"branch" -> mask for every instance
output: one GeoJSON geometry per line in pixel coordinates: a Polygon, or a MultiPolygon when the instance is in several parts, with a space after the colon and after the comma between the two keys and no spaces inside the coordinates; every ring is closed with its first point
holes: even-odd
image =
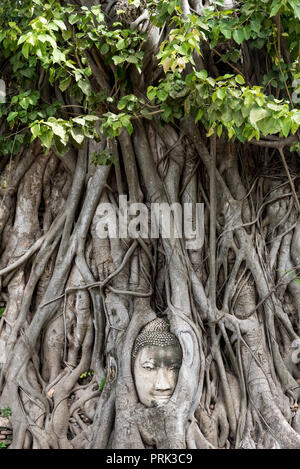
{"type": "Polygon", "coordinates": [[[299,142],[298,138],[295,136],[290,136],[286,138],[279,138],[275,137],[271,136],[273,137],[264,137],[268,140],[261,140],[257,141],[254,139],[249,141],[249,143],[260,146],[271,148],[281,149],[285,147],[293,144],[299,142]]]}
{"type": "Polygon", "coordinates": [[[287,174],[292,191],[296,204],[299,214],[300,212],[300,207],[299,200],[296,193],[294,184],[290,174],[282,148],[278,148],[283,164],[287,174]]]}

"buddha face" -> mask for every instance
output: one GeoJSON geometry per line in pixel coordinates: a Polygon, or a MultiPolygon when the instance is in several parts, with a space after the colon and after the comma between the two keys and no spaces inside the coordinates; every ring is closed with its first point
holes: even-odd
{"type": "Polygon", "coordinates": [[[180,346],[174,345],[164,347],[153,345],[149,345],[140,349],[135,359],[133,372],[138,396],[141,403],[148,407],[166,404],[169,400],[173,393],[177,383],[178,375],[182,359],[182,354],[180,346]]]}

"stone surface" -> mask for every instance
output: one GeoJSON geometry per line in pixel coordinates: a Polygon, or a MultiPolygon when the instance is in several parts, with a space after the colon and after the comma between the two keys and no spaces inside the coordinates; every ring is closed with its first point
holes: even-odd
{"type": "Polygon", "coordinates": [[[10,428],[9,420],[8,418],[2,417],[0,415],[0,427],[8,427],[10,428]]]}
{"type": "Polygon", "coordinates": [[[176,336],[169,332],[169,326],[164,320],[157,318],[146,325],[136,339],[132,355],[134,379],[139,401],[147,407],[155,407],[159,405],[167,404],[175,389],[182,360],[182,351],[180,345],[176,336]]]}

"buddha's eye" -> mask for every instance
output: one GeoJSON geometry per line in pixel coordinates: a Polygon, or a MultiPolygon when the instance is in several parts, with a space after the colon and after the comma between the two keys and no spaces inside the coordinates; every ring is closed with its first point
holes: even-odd
{"type": "Polygon", "coordinates": [[[179,371],[180,366],[178,365],[173,365],[169,367],[169,369],[177,371],[178,369],[179,371]]]}
{"type": "Polygon", "coordinates": [[[151,371],[155,368],[152,366],[147,365],[143,366],[143,370],[144,369],[148,371],[151,371]]]}

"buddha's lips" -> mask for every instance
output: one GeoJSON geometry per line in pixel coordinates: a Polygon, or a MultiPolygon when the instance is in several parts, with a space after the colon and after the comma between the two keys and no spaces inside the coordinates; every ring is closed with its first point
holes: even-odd
{"type": "Polygon", "coordinates": [[[154,399],[161,400],[166,400],[170,399],[171,395],[171,394],[169,395],[154,395],[154,397],[153,395],[154,399]]]}

